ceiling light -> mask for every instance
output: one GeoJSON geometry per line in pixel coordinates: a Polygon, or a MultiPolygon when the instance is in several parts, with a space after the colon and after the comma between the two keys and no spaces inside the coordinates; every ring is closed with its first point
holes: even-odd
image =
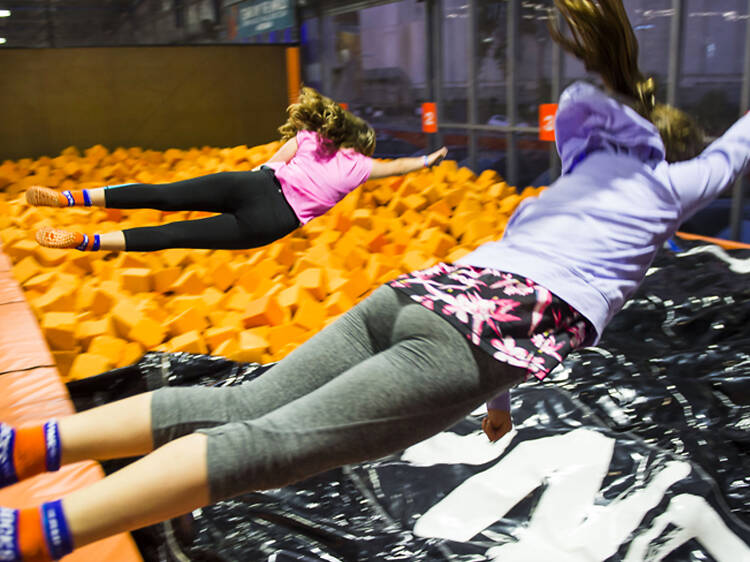
{"type": "Polygon", "coordinates": [[[1,45],[6,43],[6,39],[2,37],[0,37],[0,45],[1,45]]]}
{"type": "Polygon", "coordinates": [[[11,14],[10,10],[0,9],[0,17],[9,17],[11,14]]]}

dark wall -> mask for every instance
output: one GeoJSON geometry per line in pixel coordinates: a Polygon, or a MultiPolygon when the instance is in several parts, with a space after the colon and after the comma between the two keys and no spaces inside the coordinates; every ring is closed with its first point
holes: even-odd
{"type": "Polygon", "coordinates": [[[149,149],[184,148],[207,145],[224,146],[261,144],[278,138],[277,128],[285,118],[287,95],[284,46],[139,47],[45,49],[0,51],[0,160],[55,155],[68,145],[82,148],[101,143],[109,148],[138,146],[149,149]]]}

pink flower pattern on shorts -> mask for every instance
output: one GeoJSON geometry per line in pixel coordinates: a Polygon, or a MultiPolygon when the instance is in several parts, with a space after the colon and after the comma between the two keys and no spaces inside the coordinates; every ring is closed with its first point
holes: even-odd
{"type": "Polygon", "coordinates": [[[440,263],[428,269],[403,275],[387,284],[406,294],[417,303],[441,315],[476,345],[498,360],[524,369],[542,380],[569,352],[585,343],[592,332],[589,323],[575,310],[545,288],[522,276],[487,268],[440,263]]]}

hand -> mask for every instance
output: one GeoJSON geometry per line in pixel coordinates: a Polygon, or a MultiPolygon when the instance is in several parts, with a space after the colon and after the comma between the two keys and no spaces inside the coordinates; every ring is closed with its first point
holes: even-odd
{"type": "Polygon", "coordinates": [[[427,166],[430,167],[437,164],[444,159],[448,152],[446,147],[442,147],[442,148],[432,153],[427,156],[427,166]]]}
{"type": "Polygon", "coordinates": [[[488,437],[491,442],[497,441],[512,429],[512,419],[509,411],[493,409],[488,409],[488,415],[482,420],[482,429],[488,437]]]}

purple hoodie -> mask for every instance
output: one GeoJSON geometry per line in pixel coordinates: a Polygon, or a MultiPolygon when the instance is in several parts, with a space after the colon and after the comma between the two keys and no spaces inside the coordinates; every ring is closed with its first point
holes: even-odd
{"type": "MultiPolygon", "coordinates": [[[[664,160],[665,149],[656,127],[632,109],[587,83],[577,82],[565,90],[561,97],[556,120],[557,147],[561,158],[563,175],[538,197],[524,200],[512,216],[501,240],[484,244],[456,263],[490,268],[527,276],[569,304],[590,321],[597,332],[588,345],[597,343],[605,327],[641,283],[658,250],[685,220],[713,199],[742,173],[750,160],[750,116],[743,117],[701,154],[692,160],[671,164],[664,160]]],[[[500,394],[487,407],[505,408],[508,398],[500,394]]]]}

